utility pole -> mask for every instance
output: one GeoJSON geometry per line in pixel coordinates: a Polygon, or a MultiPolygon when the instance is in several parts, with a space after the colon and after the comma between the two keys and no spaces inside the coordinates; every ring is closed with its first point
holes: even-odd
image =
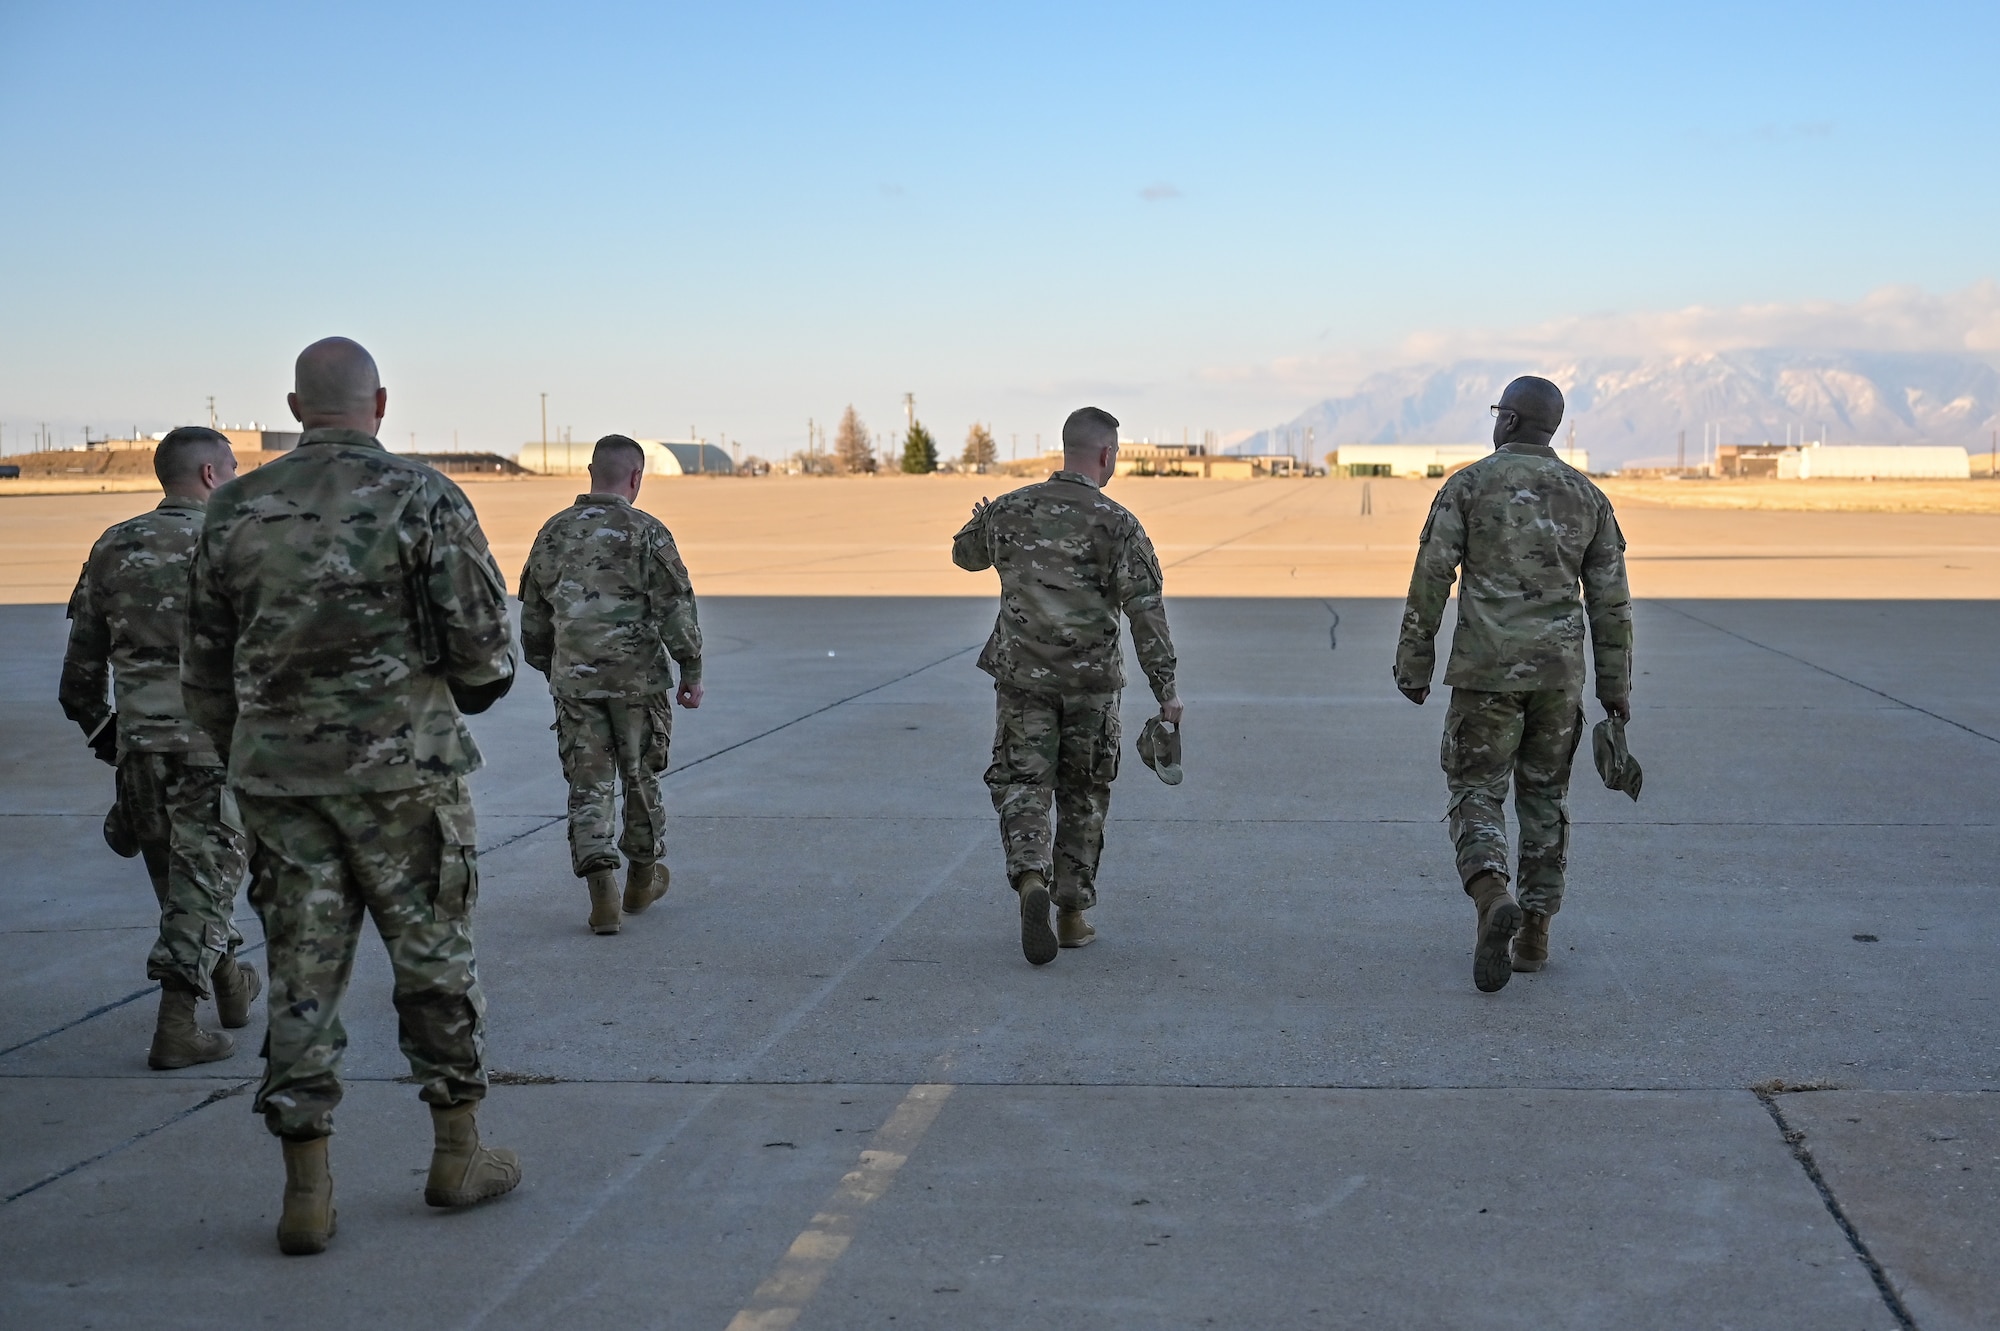
{"type": "Polygon", "coordinates": [[[906,414],[906,431],[914,429],[914,394],[906,392],[903,396],[906,414]]]}
{"type": "Polygon", "coordinates": [[[541,438],[543,473],[548,474],[548,439],[546,401],[548,395],[543,391],[540,395],[541,405],[541,438]]]}
{"type": "Polygon", "coordinates": [[[211,429],[216,428],[217,420],[215,406],[215,399],[214,395],[207,395],[207,404],[208,424],[211,429]]]}
{"type": "Polygon", "coordinates": [[[1678,432],[1677,457],[1677,463],[1676,468],[1677,472],[1685,472],[1685,429],[1678,432]]]}

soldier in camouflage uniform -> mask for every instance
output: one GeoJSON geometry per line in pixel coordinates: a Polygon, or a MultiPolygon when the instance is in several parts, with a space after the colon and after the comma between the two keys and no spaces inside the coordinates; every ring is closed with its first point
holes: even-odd
{"type": "Polygon", "coordinates": [[[573,872],[587,882],[591,905],[589,925],[597,934],[616,934],[621,926],[616,874],[622,849],[629,865],[622,903],[625,912],[639,914],[667,891],[670,876],[663,856],[664,820],[658,777],[668,764],[672,700],[694,709],[702,699],[701,637],[690,579],[667,527],[635,506],[646,459],[638,443],[620,434],[598,440],[590,466],[592,491],[549,520],[538,533],[521,578],[523,659],[548,676],[555,703],[559,755],[569,788],[568,815],[573,872]],[[616,786],[624,786],[623,834],[617,835],[616,786]],[[675,690],[669,659],[679,664],[680,682],[675,690]]]}
{"type": "Polygon", "coordinates": [[[521,1174],[514,1154],[480,1146],[474,1115],[488,1083],[483,1065],[483,1012],[470,923],[477,892],[474,818],[465,780],[481,759],[459,713],[484,711],[508,691],[514,670],[505,587],[472,509],[458,486],[430,467],[387,453],[374,437],[387,401],[369,353],[348,339],[324,339],[300,355],[291,407],[305,431],[295,451],[217,491],[194,560],[181,673],[186,705],[222,753],[253,848],[251,896],[267,935],[271,976],[265,1074],[253,1104],[282,1143],[288,1177],[277,1237],[286,1254],[321,1252],[335,1229],[327,1151],[346,1035],[338,1014],[365,916],[371,916],[390,956],[402,1048],[434,1120],[434,1150],[424,1198],[433,1206],[462,1206],[512,1190],[521,1174]]]}
{"type": "Polygon", "coordinates": [[[1445,680],[1453,689],[1440,752],[1449,792],[1448,816],[1461,879],[1477,910],[1473,976],[1478,990],[1497,992],[1515,971],[1539,971],[1547,962],[1549,921],[1562,905],[1569,829],[1565,795],[1582,728],[1586,623],[1594,658],[1596,695],[1610,716],[1630,719],[1632,629],[1622,536],[1608,498],[1586,477],[1560,460],[1550,443],[1564,412],[1561,392],[1547,380],[1526,376],[1511,383],[1494,409],[1496,453],[1449,478],[1438,492],[1422,535],[1396,653],[1395,683],[1413,703],[1428,697],[1435,659],[1434,639],[1455,578],[1460,576],[1457,623],[1445,680]],[[1518,902],[1508,893],[1509,865],[1504,803],[1511,775],[1520,827],[1518,902]]]}
{"type": "Polygon", "coordinates": [[[184,427],[168,433],[155,451],[154,466],[166,495],[153,510],[110,528],[94,545],[69,604],[70,634],[58,695],[66,714],[82,728],[95,753],[116,766],[116,801],[105,825],[121,852],[142,854],[160,908],[160,925],[146,968],[162,986],[159,1011],[148,1061],[153,1069],[174,1069],[227,1058],[235,1051],[230,1036],[202,1029],[195,1020],[196,1001],[213,992],[222,1026],[243,1028],[260,985],[254,969],[236,959],[242,940],[232,921],[245,863],[244,837],[231,823],[222,765],[206,735],[191,722],[183,705],[180,684],[180,637],[190,566],[209,494],[236,475],[236,461],[225,437],[209,428],[184,427]]]}
{"type": "Polygon", "coordinates": [[[1162,572],[1140,521],[1101,491],[1115,472],[1118,421],[1098,408],[1072,412],[1063,429],[1065,467],[1045,481],[981,503],[953,541],[953,561],[968,572],[995,568],[1001,581],[1001,613],[977,664],[995,679],[998,718],[991,765],[984,776],[1000,821],[1008,878],[1019,896],[1023,953],[1036,966],[1051,962],[1061,947],[1084,947],[1096,933],[1083,914],[1096,903],[1095,882],[1112,782],[1118,770],[1123,675],[1119,615],[1131,620],[1135,650],[1165,719],[1178,725],[1183,708],[1176,689],[1176,660],[1164,610],[1162,572]],[[1048,812],[1052,795],[1058,817],[1052,853],[1048,812]],[[1051,881],[1059,918],[1050,929],[1051,881]]]}

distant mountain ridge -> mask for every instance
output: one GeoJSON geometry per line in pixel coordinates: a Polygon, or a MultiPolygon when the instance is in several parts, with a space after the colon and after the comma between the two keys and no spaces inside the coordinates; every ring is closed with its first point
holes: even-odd
{"type": "Polygon", "coordinates": [[[1555,362],[1467,360],[1444,366],[1414,366],[1373,375],[1349,395],[1320,402],[1278,430],[1262,431],[1228,450],[1243,453],[1301,449],[1310,428],[1314,463],[1344,443],[1468,443],[1490,439],[1489,408],[1509,380],[1521,374],[1541,374],[1562,386],[1568,402],[1562,437],[1575,425],[1577,447],[1589,450],[1594,468],[1674,462],[1679,432],[1686,431],[1688,463],[1698,462],[1705,423],[1720,425],[1722,443],[1751,443],[1801,438],[1864,444],[1958,444],[1982,452],[2000,423],[2000,368],[1975,356],[1932,353],[1824,352],[1759,349],[1654,359],[1613,357],[1555,362]]]}

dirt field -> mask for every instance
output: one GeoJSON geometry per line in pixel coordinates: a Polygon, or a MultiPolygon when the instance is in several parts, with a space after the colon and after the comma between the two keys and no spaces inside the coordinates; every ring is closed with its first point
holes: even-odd
{"type": "Polygon", "coordinates": [[[1870,481],[1848,480],[1783,481],[1626,481],[1613,478],[1599,482],[1623,511],[1638,506],[1709,510],[1971,514],[2000,514],[2000,486],[1984,481],[1870,481]]]}
{"type": "MultiPolygon", "coordinates": [[[[988,595],[991,575],[966,575],[949,564],[948,541],[976,499],[1016,485],[1008,478],[891,476],[879,478],[655,479],[641,502],[672,525],[701,592],[740,595],[988,595]]],[[[2000,597],[2000,513],[1867,512],[1671,506],[1654,492],[1702,486],[1611,484],[1628,538],[1635,593],[1643,596],[1916,599],[2000,597]]],[[[1180,596],[1400,597],[1435,482],[1338,480],[1238,482],[1120,478],[1112,491],[1147,522],[1167,570],[1170,595],[1180,596]]],[[[90,543],[104,527],[151,505],[149,493],[0,498],[0,604],[65,600],[90,543]]],[[[582,488],[574,479],[535,479],[468,484],[505,573],[515,577],[537,526],[582,488]]]]}

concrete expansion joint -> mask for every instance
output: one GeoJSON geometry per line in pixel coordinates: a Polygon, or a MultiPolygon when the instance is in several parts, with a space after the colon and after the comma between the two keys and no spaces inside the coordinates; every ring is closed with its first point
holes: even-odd
{"type": "Polygon", "coordinates": [[[1891,694],[1800,656],[1749,637],[1687,611],[1663,599],[1655,603],[1685,618],[1757,648],[1777,655],[1904,708],[1932,718],[1988,742],[2000,744],[2000,736],[1992,735],[1937,712],[1891,694]]]}
{"type": "Polygon", "coordinates": [[[1791,1126],[1777,1097],[1782,1094],[1805,1093],[1831,1087],[1803,1086],[1788,1089],[1779,1083],[1769,1087],[1753,1088],[1753,1093],[1772,1118],[1787,1146],[1817,1192],[1823,1204],[1868,1272],[1887,1309],[1904,1331],[1918,1331],[1918,1325],[1883,1267],[1846,1213],[1806,1144],[1806,1132],[1791,1126]]]}
{"type": "Polygon", "coordinates": [[[255,1084],[255,1079],[244,1079],[216,1089],[197,1103],[175,1113],[159,1123],[138,1132],[104,1150],[50,1174],[0,1199],[0,1206],[8,1205],[68,1176],[117,1154],[151,1137],[192,1117],[204,1109],[243,1093],[255,1084]]]}
{"type": "MultiPolygon", "coordinates": [[[[67,1022],[0,1050],[0,1058],[45,1041],[92,1020],[159,992],[159,984],[155,982],[101,1005],[67,1022]]],[[[236,952],[238,956],[247,957],[255,955],[266,947],[264,940],[254,943],[247,943],[236,952]]]]}

